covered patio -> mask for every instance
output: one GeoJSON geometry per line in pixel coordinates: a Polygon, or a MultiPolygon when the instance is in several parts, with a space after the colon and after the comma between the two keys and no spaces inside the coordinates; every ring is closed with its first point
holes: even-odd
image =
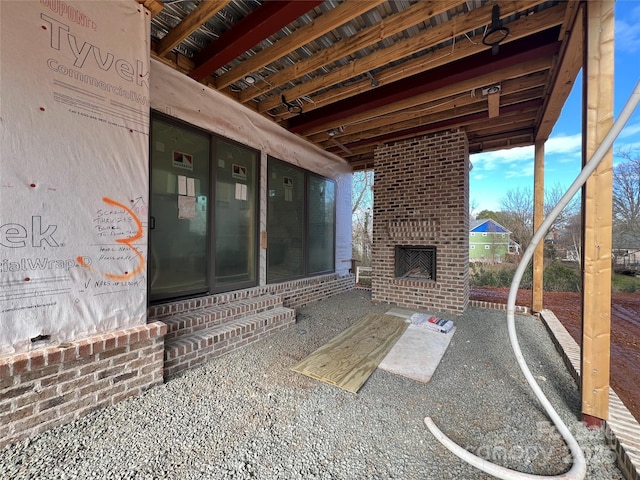
{"type": "MultiPolygon", "coordinates": [[[[4,159],[29,157],[28,181],[18,162],[4,161],[3,210],[15,184],[30,201],[30,219],[15,207],[2,231],[3,247],[26,249],[19,262],[13,250],[2,250],[2,270],[17,292],[3,312],[2,385],[10,393],[0,412],[8,418],[0,439],[7,444],[37,433],[33,449],[28,439],[2,452],[15,475],[29,475],[35,447],[87,426],[87,437],[63,447],[78,468],[181,476],[251,474],[288,478],[293,468],[304,478],[346,465],[355,470],[344,478],[431,476],[444,470],[450,478],[478,476],[424,436],[421,417],[431,414],[458,442],[479,453],[505,434],[506,465],[522,469],[521,449],[544,442],[525,468],[565,471],[563,443],[538,424],[546,418],[520,385],[507,351],[499,314],[469,306],[468,255],[469,154],[526,145],[536,145],[535,224],[542,224],[544,146],[581,67],[583,71],[584,163],[603,139],[613,119],[613,1],[383,1],[184,1],[134,0],[114,3],[31,2],[28,11],[9,1],[1,8],[13,43],[5,47],[2,72],[12,117],[10,141],[2,143],[4,159]],[[372,396],[347,397],[287,371],[296,347],[301,354],[357,318],[346,309],[352,302],[358,310],[384,310],[386,304],[452,314],[462,326],[436,377],[424,388],[378,371],[371,380],[372,396]],[[352,171],[373,168],[375,172],[373,274],[371,299],[352,290],[349,214],[352,171]],[[108,426],[121,412],[138,440],[164,420],[165,435],[178,443],[134,450],[116,442],[112,456],[143,455],[120,464],[90,463],[88,437],[111,431],[116,439],[130,439],[108,426]],[[67,258],[45,266],[70,270],[64,291],[44,292],[51,302],[31,302],[35,260],[49,246],[67,258]],[[334,410],[342,413],[344,437],[333,423],[322,423],[328,438],[338,438],[329,452],[314,442],[312,417],[325,422],[334,410]],[[151,418],[125,412],[177,388],[181,401],[159,407],[151,418]],[[339,313],[322,313],[279,333],[319,300],[339,313]],[[229,303],[233,325],[221,332],[216,307],[229,303]],[[268,335],[274,336],[211,364],[205,360],[268,335]],[[55,138],[57,150],[41,154],[61,118],[70,127],[55,138]],[[202,432],[204,451],[195,432],[222,419],[224,436],[202,432]],[[503,425],[511,416],[530,425],[517,433],[503,425]],[[295,449],[313,450],[308,462],[284,456],[295,449]],[[197,402],[205,402],[203,425],[191,424],[197,402]],[[411,430],[412,435],[394,436],[387,425],[411,430]],[[72,195],[61,187],[73,182],[84,190],[72,195]],[[154,291],[159,270],[170,281],[154,291]],[[38,56],[32,70],[23,61],[30,53],[38,56]],[[401,444],[392,456],[379,446],[401,444]],[[236,438],[240,419],[251,427],[236,438]],[[77,178],[61,174],[66,161],[77,178]],[[176,234],[176,224],[184,227],[186,242],[176,234]],[[299,230],[295,239],[287,231],[290,222],[299,230]],[[73,419],[71,426],[41,433],[73,419]],[[204,371],[208,382],[204,387],[196,381],[204,371]],[[78,216],[62,216],[69,205],[78,216]],[[266,454],[250,457],[257,447],[266,454]]],[[[543,385],[575,429],[583,433],[580,420],[597,427],[609,418],[609,374],[611,211],[611,158],[610,153],[583,190],[584,337],[579,388],[564,369],[539,321],[518,321],[530,342],[527,349],[543,385]]],[[[534,258],[533,312],[543,311],[541,249],[534,258]]],[[[594,478],[617,478],[609,471],[594,478]]]]}
{"type": "MultiPolygon", "coordinates": [[[[487,479],[492,478],[459,460],[437,442],[424,427],[423,418],[429,414],[451,437],[477,455],[524,472],[540,474],[561,474],[571,466],[568,450],[531,394],[511,355],[504,326],[504,311],[473,307],[455,318],[457,330],[448,349],[430,381],[426,384],[377,369],[356,395],[290,370],[297,362],[368,313],[385,313],[390,306],[372,304],[369,291],[355,290],[300,308],[295,327],[191,370],[146,393],[1,450],[0,459],[4,474],[13,479],[96,478],[189,478],[324,479],[389,478],[487,479]]],[[[615,452],[607,444],[602,430],[590,431],[580,422],[580,398],[577,386],[540,319],[519,314],[517,322],[524,353],[536,377],[576,437],[589,460],[587,478],[619,480],[624,478],[615,465],[615,452]]]]}

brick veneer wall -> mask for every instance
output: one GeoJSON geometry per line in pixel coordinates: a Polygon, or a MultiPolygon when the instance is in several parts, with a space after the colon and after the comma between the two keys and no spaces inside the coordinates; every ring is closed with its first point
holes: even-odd
{"type": "Polygon", "coordinates": [[[347,275],[329,274],[308,278],[241,290],[173,302],[150,307],[148,311],[148,318],[159,320],[175,313],[197,310],[220,304],[267,294],[282,296],[284,306],[290,308],[297,308],[320,300],[355,288],[355,275],[347,275]]]}
{"type": "Polygon", "coordinates": [[[109,333],[97,335],[67,344],[46,347],[0,358],[0,448],[7,444],[12,443],[81,417],[97,409],[114,404],[163,382],[163,360],[164,338],[167,328],[163,323],[157,322],[109,333]]]}
{"type": "Polygon", "coordinates": [[[424,308],[462,314],[467,305],[469,296],[468,240],[469,236],[468,202],[469,198],[469,158],[466,134],[461,131],[446,131],[389,144],[376,150],[374,156],[374,200],[372,263],[372,300],[411,308],[424,308]],[[437,250],[436,281],[395,278],[395,245],[435,246],[437,250]]]}

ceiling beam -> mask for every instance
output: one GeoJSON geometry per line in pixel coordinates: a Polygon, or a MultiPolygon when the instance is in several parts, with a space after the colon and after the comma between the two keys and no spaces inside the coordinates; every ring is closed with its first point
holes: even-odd
{"type": "Polygon", "coordinates": [[[443,13],[459,4],[460,0],[432,0],[428,1],[421,1],[403,11],[382,20],[378,23],[315,53],[315,54],[277,72],[269,76],[264,84],[243,93],[241,101],[246,102],[258,96],[268,92],[286,83],[296,79],[372,45],[384,39],[401,32],[436,15],[443,13]]]}
{"type": "Polygon", "coordinates": [[[574,23],[570,28],[565,27],[565,39],[559,54],[555,60],[556,65],[554,69],[555,75],[548,84],[546,99],[536,124],[536,141],[545,141],[549,136],[574,85],[577,76],[583,64],[583,34],[582,15],[573,16],[574,23]]]}
{"type": "Polygon", "coordinates": [[[155,48],[155,53],[159,56],[164,56],[192,33],[199,28],[231,2],[231,0],[210,0],[202,2],[184,18],[159,41],[155,48]]]}
{"type": "Polygon", "coordinates": [[[560,45],[557,39],[557,29],[551,29],[506,45],[500,49],[500,55],[494,56],[488,50],[467,59],[456,61],[428,72],[424,72],[383,87],[347,99],[311,112],[301,114],[289,120],[289,129],[295,133],[305,132],[323,124],[406,99],[437,89],[515,65],[529,62],[555,54],[560,45]]]}
{"type": "MultiPolygon", "coordinates": [[[[362,139],[375,129],[390,129],[403,122],[414,122],[426,116],[449,111],[458,112],[463,108],[473,104],[480,108],[486,108],[486,101],[479,91],[467,90],[452,96],[441,97],[422,103],[417,102],[410,107],[381,116],[373,117],[337,130],[343,130],[335,136],[343,142],[353,141],[362,139]]],[[[522,93],[523,96],[517,97],[515,102],[523,101],[531,98],[538,97],[542,94],[542,87],[547,77],[546,73],[539,72],[530,76],[508,80],[502,82],[502,94],[507,100],[515,98],[511,95],[522,93]]],[[[306,137],[311,142],[320,142],[326,139],[326,131],[322,131],[306,137]]]]}
{"type": "MultiPolygon", "coordinates": [[[[310,95],[331,85],[342,83],[349,79],[387,65],[392,62],[405,58],[486,25],[491,15],[491,4],[459,16],[450,21],[428,29],[417,35],[398,41],[386,48],[378,50],[375,54],[355,60],[347,65],[336,69],[288,89],[284,92],[288,98],[295,99],[310,95]]],[[[460,46],[454,44],[450,53],[443,48],[427,56],[432,59],[436,58],[439,64],[449,63],[451,55],[473,54],[490,48],[479,42],[475,45],[470,45],[466,42],[460,46]]],[[[553,14],[541,12],[534,15],[527,21],[528,16],[518,21],[520,25],[527,25],[526,29],[530,34],[548,27],[543,20],[549,20],[549,15],[555,15],[554,21],[562,22],[563,15],[556,13],[558,9],[564,12],[564,6],[560,6],[553,14]],[[543,17],[542,21],[535,18],[543,17]],[[535,25],[532,32],[531,24],[535,25]]],[[[511,14],[523,11],[541,2],[539,0],[524,2],[509,2],[500,13],[511,14]]],[[[281,105],[277,98],[260,101],[258,111],[264,112],[281,105]]],[[[334,54],[322,61],[318,67],[340,58],[334,54]]],[[[386,76],[386,82],[397,81],[408,75],[402,76],[386,76]]],[[[358,44],[358,50],[376,42],[363,43],[358,44]]],[[[343,89],[353,92],[352,84],[343,89]]],[[[400,65],[393,70],[401,71],[404,66],[400,65]]],[[[381,79],[376,77],[377,83],[382,84],[381,79]]],[[[418,59],[411,63],[420,63],[418,59]]],[[[334,46],[339,48],[340,42],[334,46]]],[[[422,62],[423,67],[428,62],[422,62]]],[[[325,58],[320,54],[319,59],[325,58]]],[[[372,85],[369,79],[368,86],[372,85]]],[[[516,27],[514,33],[518,32],[516,27]]]]}
{"type": "Polygon", "coordinates": [[[322,3],[322,0],[294,0],[290,1],[269,1],[262,4],[221,36],[198,53],[194,60],[196,67],[189,75],[199,81],[203,79],[281,29],[307,12],[322,3]]]}
{"type": "MultiPolygon", "coordinates": [[[[369,0],[365,1],[349,0],[317,18],[312,22],[298,29],[272,45],[262,50],[255,55],[245,60],[235,67],[216,78],[215,84],[218,89],[223,88],[240,79],[281,58],[314,40],[385,2],[387,0],[369,0]]],[[[251,88],[252,93],[257,89],[251,88]]]]}
{"type": "Polygon", "coordinates": [[[540,58],[536,60],[498,70],[454,84],[426,92],[421,95],[365,112],[347,117],[341,118],[313,128],[302,133],[306,136],[342,126],[348,128],[352,125],[377,117],[382,117],[411,107],[437,101],[444,101],[449,97],[471,92],[480,88],[531,74],[548,70],[551,63],[551,56],[540,58]]]}
{"type": "MultiPolygon", "coordinates": [[[[393,141],[403,138],[413,137],[431,131],[442,130],[459,126],[472,121],[484,121],[488,120],[488,112],[484,111],[477,113],[468,115],[463,117],[447,119],[436,123],[410,128],[401,131],[369,138],[358,142],[350,143],[345,145],[348,149],[352,150],[357,147],[372,144],[393,141]]],[[[533,100],[508,106],[502,108],[503,113],[519,112],[531,108],[537,108],[542,104],[542,100],[533,100]]]]}
{"type": "MultiPolygon", "coordinates": [[[[389,119],[388,125],[377,123],[370,126],[363,125],[363,129],[348,135],[341,135],[334,137],[347,146],[370,137],[377,137],[384,134],[403,131],[412,127],[438,123],[447,119],[460,118],[466,118],[470,115],[487,111],[486,97],[474,97],[470,101],[466,98],[463,105],[450,108],[443,108],[436,112],[431,111],[423,114],[415,113],[412,119],[406,117],[401,121],[394,122],[392,117],[383,117],[383,121],[389,119]]],[[[520,104],[532,100],[541,99],[543,89],[538,87],[529,90],[502,96],[503,107],[509,106],[513,104],[520,104]]],[[[504,112],[501,108],[501,116],[488,122],[487,125],[503,125],[504,112]]],[[[316,142],[320,141],[322,146],[327,146],[326,139],[326,131],[316,137],[316,142]]]]}

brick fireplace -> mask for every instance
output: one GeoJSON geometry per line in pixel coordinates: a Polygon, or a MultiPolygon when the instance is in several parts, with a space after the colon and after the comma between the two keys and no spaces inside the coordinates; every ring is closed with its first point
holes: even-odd
{"type": "Polygon", "coordinates": [[[469,294],[468,243],[469,166],[468,143],[464,131],[446,131],[385,145],[375,151],[374,166],[375,171],[372,262],[372,301],[394,304],[409,308],[420,308],[461,314],[467,306],[469,294]]]}

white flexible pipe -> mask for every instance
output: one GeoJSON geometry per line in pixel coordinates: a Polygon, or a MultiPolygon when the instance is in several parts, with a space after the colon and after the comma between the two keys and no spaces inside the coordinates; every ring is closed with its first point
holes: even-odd
{"type": "Polygon", "coordinates": [[[507,319],[510,342],[518,363],[529,385],[569,447],[574,460],[572,467],[567,473],[553,476],[542,476],[523,473],[494,464],[465,450],[447,437],[434,423],[430,417],[425,417],[424,421],[427,427],[438,440],[453,453],[466,462],[487,473],[504,480],[519,479],[533,479],[537,480],[552,479],[582,480],[586,474],[586,462],[583,452],[566,425],[561,419],[534,379],[523,357],[518,341],[515,326],[515,303],[518,289],[525,270],[537,246],[543,239],[555,219],[587,180],[602,160],[629,119],[640,101],[640,81],[638,81],[622,112],[588,162],[552,211],[536,231],[517,268],[510,288],[507,305],[507,319]]]}

